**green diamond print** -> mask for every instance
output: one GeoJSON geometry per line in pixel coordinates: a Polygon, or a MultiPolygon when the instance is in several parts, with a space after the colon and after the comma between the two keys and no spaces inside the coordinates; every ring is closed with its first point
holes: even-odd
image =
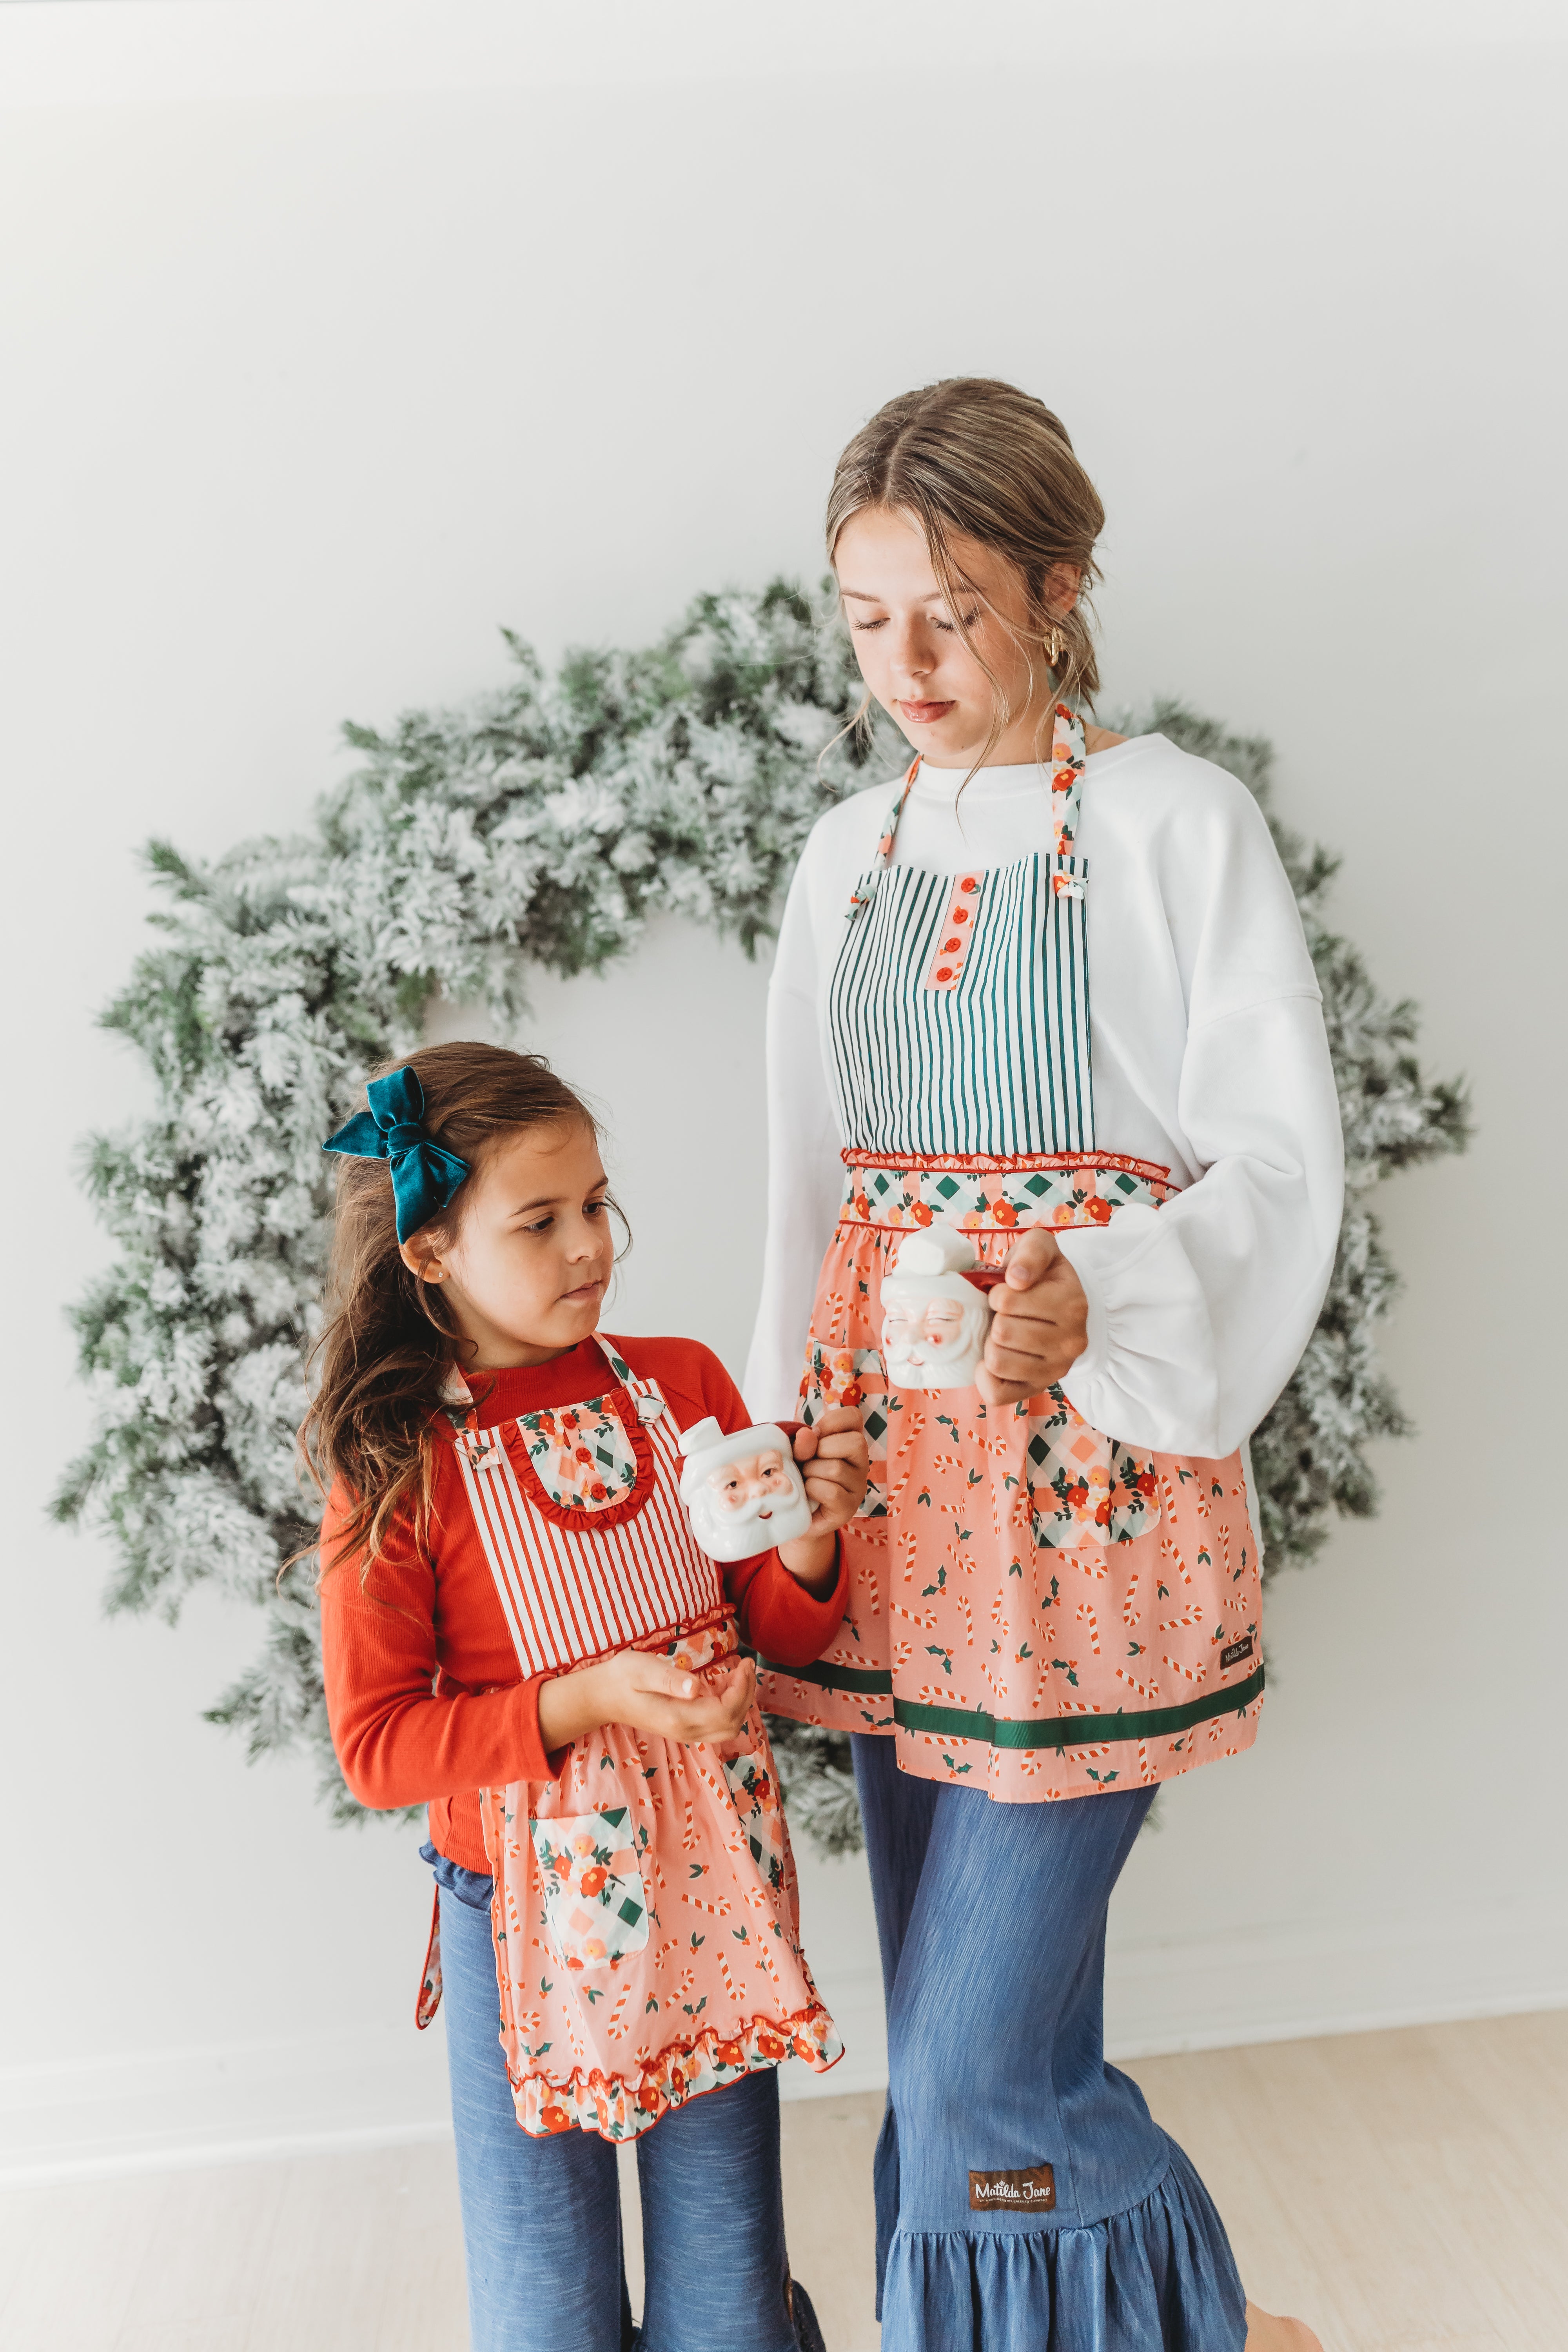
{"type": "Polygon", "coordinates": [[[619,1907],[618,1916],[623,1922],[629,1926],[635,1927],[643,1916],[643,1906],[627,1897],[619,1907]]]}
{"type": "Polygon", "coordinates": [[[945,1198],[950,1199],[955,1195],[960,1188],[956,1181],[951,1176],[944,1175],[934,1188],[945,1198]]]}
{"type": "Polygon", "coordinates": [[[884,1416],[879,1412],[873,1412],[864,1417],[863,1424],[868,1437],[875,1439],[879,1438],[885,1433],[888,1424],[884,1416]]]}

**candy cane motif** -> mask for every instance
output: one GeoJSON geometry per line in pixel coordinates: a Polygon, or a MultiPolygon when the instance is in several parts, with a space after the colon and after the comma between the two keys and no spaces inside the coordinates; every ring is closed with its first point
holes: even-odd
{"type": "Polygon", "coordinates": [[[1097,1615],[1091,1604],[1085,1600],[1077,1605],[1076,1615],[1079,1621],[1087,1622],[1089,1633],[1091,1654],[1098,1656],[1100,1653],[1097,1615]]]}
{"type": "Polygon", "coordinates": [[[889,1612],[925,1632],[935,1632],[937,1628],[937,1619],[934,1612],[908,1608],[895,1600],[889,1599],[889,1612]]]}
{"type": "Polygon", "coordinates": [[[1173,1564],[1175,1571],[1189,1588],[1194,1587],[1194,1580],[1187,1568],[1181,1553],[1173,1540],[1162,1536],[1161,1540],[1161,1556],[1168,1562],[1173,1564]]]}
{"type": "Polygon", "coordinates": [[[729,1997],[738,2010],[742,2004],[742,1995],[731,1970],[727,1955],[721,1946],[717,1955],[719,1969],[729,1997]]]}
{"type": "Polygon", "coordinates": [[[634,1988],[629,1982],[622,1990],[610,2014],[607,2026],[608,2034],[613,2037],[617,2036],[623,2032],[623,2016],[634,1988]]]}
{"type": "Polygon", "coordinates": [[[1180,1614],[1159,1623],[1156,1629],[1161,1632],[1195,1628],[1201,1626],[1205,1621],[1204,1614],[1194,1603],[1189,1603],[1180,1614]]]}
{"type": "Polygon", "coordinates": [[[1162,1661],[1185,1680],[1194,1685],[1201,1684],[1206,1677],[1207,1668],[1205,1664],[1194,1669],[1166,1654],[1162,1661]]]}
{"type": "Polygon", "coordinates": [[[1155,1681],[1142,1681],[1120,1666],[1114,1670],[1117,1676],[1132,1691],[1142,1698],[1157,1698],[1161,1688],[1155,1681]]]}
{"type": "Polygon", "coordinates": [[[895,1669],[900,1669],[909,1664],[914,1654],[914,1643],[907,1640],[900,1639],[892,1643],[892,1664],[895,1669]]]}
{"type": "Polygon", "coordinates": [[[728,1919],[731,1915],[731,1907],[728,1898],[721,1898],[717,1902],[707,1900],[684,1887],[681,1891],[681,1900],[715,1919],[728,1919]]]}
{"type": "Polygon", "coordinates": [[[1140,1613],[1134,1604],[1135,1597],[1142,1576],[1142,1569],[1134,1567],[1122,1599],[1121,1613],[1124,1626],[1130,1630],[1138,1622],[1140,1613]]]}

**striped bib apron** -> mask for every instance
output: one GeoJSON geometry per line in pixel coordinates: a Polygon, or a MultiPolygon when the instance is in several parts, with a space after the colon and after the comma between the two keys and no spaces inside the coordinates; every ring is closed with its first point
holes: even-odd
{"type": "Polygon", "coordinates": [[[802,1387],[804,1417],[858,1402],[872,1449],[872,1486],[843,1544],[850,1593],[842,1632],[816,1666],[763,1672],[763,1706],[790,1718],[895,1738],[902,1769],[1023,1802],[1153,1783],[1251,1744],[1262,1694],[1259,1564],[1241,1463],[1153,1454],[1088,1427],[1058,1388],[990,1412],[974,1390],[900,1393],[889,1388],[880,1353],[881,1282],[900,1237],[942,1217],[970,1234],[982,1265],[1000,1265],[1022,1226],[1103,1224],[1130,1202],[1158,1208],[1174,1191],[1166,1169],[1098,1149],[1093,1101],[1088,950],[1090,875],[1076,849],[1085,761],[1080,720],[1058,706],[1051,761],[1052,850],[997,868],[940,874],[891,863],[898,824],[920,761],[905,776],[869,870],[857,881],[829,994],[828,1026],[846,1171],[841,1215],[821,1272],[802,1387]]]}
{"type": "MultiPolygon", "coordinates": [[[[794,2053],[824,2070],[841,2052],[800,1949],[796,1883],[766,1732],[756,1705],[731,1740],[684,1744],[606,1723],[567,1748],[552,1780],[482,1789],[481,1819],[491,1869],[500,2032],[520,2125],[536,2137],[580,2126],[614,2140],[635,2137],[671,2107],[794,2053]]],[[[601,1337],[614,1387],[583,1404],[539,1411],[481,1431],[466,1384],[454,1373],[447,1393],[469,1528],[488,1563],[524,1678],[567,1670],[637,1647],[700,1675],[732,1664],[739,1635],[719,1569],[696,1545],[679,1493],[679,1430],[657,1381],[640,1379],[601,1337]]],[[[439,1996],[437,1978],[427,1965],[426,2009],[439,1996]]]]}

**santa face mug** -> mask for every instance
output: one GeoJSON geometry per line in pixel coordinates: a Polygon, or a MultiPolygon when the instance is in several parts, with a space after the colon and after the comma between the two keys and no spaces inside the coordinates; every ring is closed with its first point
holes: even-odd
{"type": "Polygon", "coordinates": [[[736,1562],[809,1533],[813,1510],[788,1440],[776,1426],[763,1425],[726,1435],[711,1416],[683,1433],[680,1443],[685,1460],[679,1485],[696,1541],[710,1557],[721,1562],[736,1562]]]}
{"type": "Polygon", "coordinates": [[[979,1264],[972,1243],[954,1228],[935,1223],[903,1238],[881,1286],[883,1356],[889,1387],[894,1390],[960,1389],[973,1385],[984,1349],[991,1316],[984,1294],[964,1277],[979,1264]]]}

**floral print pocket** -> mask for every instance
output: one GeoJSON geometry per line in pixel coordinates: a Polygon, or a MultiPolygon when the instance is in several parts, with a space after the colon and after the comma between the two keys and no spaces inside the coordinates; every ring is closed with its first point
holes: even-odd
{"type": "Polygon", "coordinates": [[[603,1400],[583,1405],[519,1416],[518,1432],[530,1465],[546,1498],[560,1511],[594,1514],[626,1504],[636,1490],[639,1466],[637,1448],[617,1413],[603,1400]]]}
{"type": "Polygon", "coordinates": [[[803,1388],[803,1416],[808,1426],[826,1410],[845,1404],[859,1407],[869,1450],[869,1481],[858,1517],[887,1517],[887,1463],[889,1425],[886,1373],[878,1349],[832,1347],[812,1340],[803,1388]]]}
{"type": "Polygon", "coordinates": [[[601,1812],[531,1820],[530,1829],[542,1882],[546,1924],[560,1961],[571,1970],[611,1967],[648,1944],[648,1910],[627,1808],[621,1806],[601,1812]]]}
{"type": "Polygon", "coordinates": [[[784,1836],[776,1774],[770,1755],[765,1751],[743,1751],[721,1763],[725,1778],[754,1864],[768,1886],[775,1891],[783,1885],[784,1836]]]}
{"type": "Polygon", "coordinates": [[[1025,1464],[1037,1543],[1043,1548],[1071,1549],[1128,1542],[1158,1528],[1162,1514],[1152,1460],[1089,1428],[1058,1387],[1047,1391],[1055,1409],[1050,1414],[1031,1416],[1025,1464]]]}

